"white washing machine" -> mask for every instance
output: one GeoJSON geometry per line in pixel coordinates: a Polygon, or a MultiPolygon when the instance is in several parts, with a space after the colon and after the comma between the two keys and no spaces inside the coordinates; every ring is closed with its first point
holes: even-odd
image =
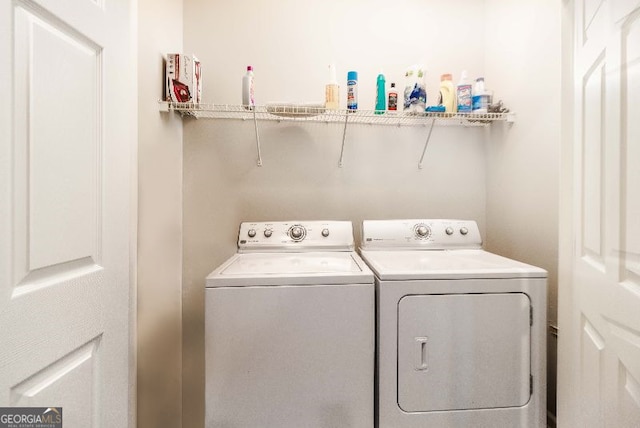
{"type": "Polygon", "coordinates": [[[373,274],[355,251],[351,222],[337,221],[241,223],[238,240],[238,252],[210,274],[206,279],[205,302],[205,355],[206,359],[205,426],[227,428],[373,427],[374,411],[374,341],[375,315],[373,274]]]}
{"type": "Polygon", "coordinates": [[[484,251],[478,227],[474,221],[446,220],[363,221],[361,254],[376,276],[377,339],[376,418],[380,428],[466,427],[517,428],[546,427],[546,271],[484,251]]]}

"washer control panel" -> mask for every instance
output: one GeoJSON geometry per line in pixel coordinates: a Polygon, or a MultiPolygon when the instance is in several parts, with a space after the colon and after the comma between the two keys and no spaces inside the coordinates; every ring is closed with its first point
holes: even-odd
{"type": "Polygon", "coordinates": [[[481,236],[476,222],[471,220],[427,219],[409,219],[405,220],[367,220],[363,222],[362,233],[362,249],[376,249],[399,248],[416,249],[420,248],[429,249],[456,249],[465,248],[474,249],[481,248],[482,244],[481,236]]]}
{"type": "Polygon", "coordinates": [[[238,252],[265,251],[281,252],[286,251],[350,251],[354,249],[353,229],[351,221],[286,221],[282,222],[241,222],[238,238],[238,252]]]}

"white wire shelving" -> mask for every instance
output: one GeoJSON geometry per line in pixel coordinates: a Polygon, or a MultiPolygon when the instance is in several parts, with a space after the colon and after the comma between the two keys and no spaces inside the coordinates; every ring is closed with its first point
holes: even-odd
{"type": "Polygon", "coordinates": [[[262,166],[258,123],[264,121],[304,123],[335,123],[343,125],[342,145],[339,166],[342,167],[347,128],[352,125],[403,126],[423,126],[428,128],[428,134],[418,166],[421,168],[434,125],[447,126],[482,127],[498,122],[511,124],[515,122],[515,113],[481,113],[461,114],[428,112],[420,113],[397,112],[364,110],[351,111],[347,110],[326,110],[323,106],[313,105],[294,105],[290,104],[258,106],[249,107],[240,105],[179,103],[159,101],[159,109],[163,112],[175,111],[183,117],[190,117],[198,119],[219,119],[250,120],[254,122],[258,166],[262,166]]]}

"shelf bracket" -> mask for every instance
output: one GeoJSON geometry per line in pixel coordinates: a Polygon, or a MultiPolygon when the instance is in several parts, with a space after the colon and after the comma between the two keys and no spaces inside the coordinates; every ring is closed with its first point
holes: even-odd
{"type": "Polygon", "coordinates": [[[344,151],[346,135],[348,118],[349,117],[349,113],[348,112],[345,116],[343,132],[342,140],[341,155],[340,153],[339,167],[341,168],[343,167],[343,163],[344,151]]]}
{"type": "Polygon", "coordinates": [[[423,163],[427,147],[431,137],[436,118],[433,118],[431,122],[431,123],[427,137],[418,166],[419,170],[423,168],[423,163]]]}
{"type": "Polygon", "coordinates": [[[259,134],[257,122],[256,110],[257,110],[255,106],[253,106],[253,117],[255,133],[256,144],[257,154],[257,166],[261,168],[263,164],[262,161],[259,134]]]}

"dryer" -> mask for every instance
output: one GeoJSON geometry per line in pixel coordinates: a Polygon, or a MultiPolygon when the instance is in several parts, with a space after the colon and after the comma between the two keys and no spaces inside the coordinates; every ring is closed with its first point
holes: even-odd
{"type": "Polygon", "coordinates": [[[286,428],[338,426],[360,428],[373,428],[374,408],[374,275],[354,250],[352,222],[338,221],[242,222],[238,237],[238,252],[211,273],[206,279],[205,302],[205,427],[261,427],[286,428]]]}
{"type": "Polygon", "coordinates": [[[439,427],[512,428],[546,427],[546,272],[542,269],[484,251],[478,226],[472,220],[411,220],[363,221],[361,255],[375,273],[377,318],[376,417],[379,428],[439,427]]]}

